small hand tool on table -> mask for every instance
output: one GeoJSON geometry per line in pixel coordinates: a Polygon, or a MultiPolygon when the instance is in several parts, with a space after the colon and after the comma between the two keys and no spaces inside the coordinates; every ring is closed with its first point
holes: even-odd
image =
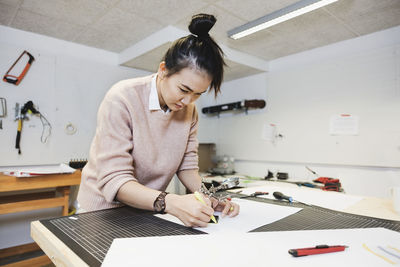
{"type": "Polygon", "coordinates": [[[259,196],[264,195],[268,195],[269,193],[267,192],[257,191],[249,195],[241,197],[240,198],[256,197],[259,196]]]}
{"type": "Polygon", "coordinates": [[[318,245],[314,247],[304,248],[292,249],[288,250],[288,253],[295,257],[305,256],[310,255],[326,253],[337,252],[344,251],[347,247],[348,246],[340,245],[331,246],[325,245],[318,245]]]}

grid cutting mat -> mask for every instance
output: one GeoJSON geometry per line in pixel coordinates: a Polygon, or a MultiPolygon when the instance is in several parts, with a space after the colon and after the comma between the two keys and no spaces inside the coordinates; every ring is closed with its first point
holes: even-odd
{"type": "Polygon", "coordinates": [[[115,238],[141,237],[152,236],[190,235],[199,234],[204,234],[203,232],[167,221],[154,216],[151,213],[138,210],[128,207],[104,210],[92,212],[71,216],[53,219],[43,220],[40,222],[62,241],[84,261],[90,266],[100,266],[104,259],[107,252],[115,238]]]}
{"type": "Polygon", "coordinates": [[[336,211],[316,206],[310,206],[299,203],[291,203],[267,199],[257,199],[257,201],[266,202],[272,204],[280,204],[278,205],[301,207],[303,209],[296,213],[273,223],[262,226],[251,231],[252,232],[282,231],[303,230],[341,229],[358,228],[373,228],[380,227],[400,232],[400,221],[388,220],[365,216],[358,215],[336,211]]]}

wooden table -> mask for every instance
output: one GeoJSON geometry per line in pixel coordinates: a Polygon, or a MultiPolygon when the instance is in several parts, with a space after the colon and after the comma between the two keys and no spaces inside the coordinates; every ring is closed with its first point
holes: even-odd
{"type": "MultiPolygon", "coordinates": [[[[31,222],[31,236],[39,245],[57,266],[89,266],[62,241],[48,229],[39,221],[31,222]]],[[[366,197],[354,205],[346,209],[345,212],[375,217],[380,217],[384,219],[395,220],[400,221],[400,215],[395,213],[392,207],[391,201],[387,199],[383,199],[366,197]]]]}
{"type": "Polygon", "coordinates": [[[39,209],[63,206],[63,210],[62,215],[68,215],[70,187],[71,186],[80,184],[81,176],[81,171],[76,171],[71,174],[55,174],[32,177],[17,177],[2,175],[0,175],[0,193],[5,192],[12,192],[28,190],[56,188],[55,192],[24,193],[19,192],[15,194],[4,196],[0,196],[0,214],[4,214],[39,209]]]}
{"type": "Polygon", "coordinates": [[[31,236],[35,241],[51,260],[56,266],[86,267],[89,266],[64,243],[56,236],[38,221],[31,222],[31,236]]]}
{"type": "MultiPolygon", "coordinates": [[[[79,185],[81,178],[81,171],[78,170],[71,174],[55,174],[32,177],[17,177],[0,175],[0,193],[6,193],[0,197],[0,215],[4,214],[57,207],[62,207],[62,216],[68,215],[70,186],[79,185]],[[27,190],[47,190],[52,189],[51,191],[31,193],[27,190]]],[[[32,243],[0,250],[0,258],[2,258],[25,253],[39,249],[36,244],[32,243]]],[[[20,262],[19,265],[15,264],[11,266],[30,266],[37,264],[49,263],[48,256],[44,255],[41,260],[36,258],[20,262]]]]}

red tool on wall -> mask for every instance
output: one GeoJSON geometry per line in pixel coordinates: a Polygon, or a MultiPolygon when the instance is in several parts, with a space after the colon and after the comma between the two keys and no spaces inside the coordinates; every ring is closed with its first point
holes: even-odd
{"type": "Polygon", "coordinates": [[[28,71],[32,63],[35,59],[29,52],[25,51],[23,51],[23,52],[10,68],[4,76],[3,81],[16,85],[18,85],[22,80],[28,71]],[[17,74],[10,74],[10,73],[14,68],[14,71],[18,71],[18,69],[22,69],[21,73],[17,74]],[[23,60],[26,60],[26,63],[24,64],[23,60]],[[22,60],[21,61],[21,62],[18,61],[22,60]]]}

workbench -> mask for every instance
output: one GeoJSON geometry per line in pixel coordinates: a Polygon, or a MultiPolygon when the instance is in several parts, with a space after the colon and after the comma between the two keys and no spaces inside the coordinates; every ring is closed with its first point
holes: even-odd
{"type": "Polygon", "coordinates": [[[53,174],[31,177],[17,177],[4,175],[0,174],[0,193],[12,193],[5,196],[0,196],[0,215],[3,214],[55,207],[63,207],[62,215],[68,215],[70,186],[79,185],[81,178],[81,172],[78,170],[71,174],[53,174]],[[55,189],[55,191],[49,192],[24,193],[23,191],[32,190],[37,190],[41,189],[55,189]]]}
{"type": "MultiPolygon", "coordinates": [[[[160,218],[154,216],[149,212],[142,211],[127,207],[85,213],[72,217],[64,217],[47,220],[31,222],[31,236],[39,245],[57,266],[99,266],[111,243],[113,238],[130,237],[198,234],[197,230],[178,225],[172,226],[169,221],[159,222],[160,218]],[[116,230],[120,227],[125,227],[120,233],[116,230]],[[129,222],[135,223],[126,227],[129,222]],[[191,229],[195,232],[188,233],[191,229]],[[122,221],[118,219],[125,217],[122,221]]],[[[355,211],[360,214],[374,216],[382,214],[385,219],[381,219],[346,213],[329,210],[317,207],[313,210],[303,205],[304,212],[310,214],[309,218],[313,216],[332,216],[326,220],[331,222],[338,218],[344,226],[349,221],[353,222],[359,220],[362,228],[383,227],[400,232],[400,215],[393,213],[390,201],[384,199],[370,198],[365,198],[354,205],[348,208],[348,212],[355,211]]],[[[292,222],[303,216],[292,215],[280,221],[252,230],[256,232],[274,231],[281,227],[282,231],[291,230],[296,230],[297,224],[292,222]],[[285,229],[286,225],[295,225],[294,229],[285,229]]],[[[318,229],[323,229],[324,225],[320,224],[318,229]]],[[[272,200],[260,200],[270,202],[272,200]]],[[[354,226],[344,228],[358,227],[354,226]]]]}
{"type": "MultiPolygon", "coordinates": [[[[0,205],[0,215],[55,207],[62,207],[62,216],[68,215],[70,187],[79,185],[81,180],[81,171],[78,170],[71,174],[52,174],[30,177],[17,177],[0,174],[0,205]]],[[[40,248],[34,243],[14,247],[0,250],[0,258],[8,257],[17,254],[21,254],[39,249],[40,248]]],[[[31,264],[48,263],[47,255],[38,258],[30,259],[30,262],[24,261],[25,267],[31,264]]]]}

